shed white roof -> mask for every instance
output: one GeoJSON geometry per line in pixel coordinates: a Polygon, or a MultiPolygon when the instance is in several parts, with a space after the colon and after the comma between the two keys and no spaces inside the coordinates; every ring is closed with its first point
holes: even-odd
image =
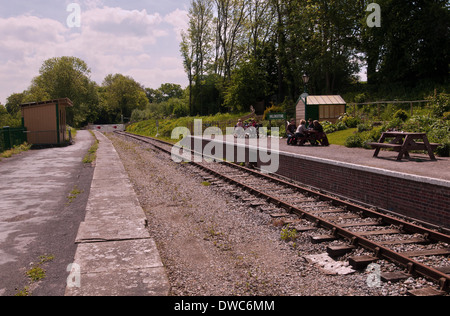
{"type": "Polygon", "coordinates": [[[346,103],[344,99],[339,95],[325,95],[321,96],[308,96],[307,101],[308,105],[345,105],[346,103]]]}

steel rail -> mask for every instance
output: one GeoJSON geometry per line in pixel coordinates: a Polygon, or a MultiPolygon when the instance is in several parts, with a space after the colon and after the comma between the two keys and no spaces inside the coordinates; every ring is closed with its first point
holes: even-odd
{"type": "MultiPolygon", "coordinates": [[[[360,246],[370,251],[374,252],[376,258],[380,259],[384,258],[406,268],[410,274],[415,273],[430,279],[439,284],[441,290],[450,290],[450,276],[429,266],[427,266],[366,238],[362,235],[348,230],[302,209],[290,204],[250,186],[196,162],[191,162],[196,166],[210,174],[244,189],[254,195],[278,206],[289,212],[313,222],[316,226],[331,230],[334,236],[346,239],[354,246],[360,246]]],[[[265,178],[290,188],[294,188],[304,193],[318,197],[319,200],[331,201],[333,205],[347,208],[349,210],[355,212],[361,212],[368,217],[374,217],[380,219],[383,223],[396,225],[400,226],[403,231],[410,233],[417,233],[424,234],[428,240],[450,243],[450,236],[424,228],[376,211],[318,192],[311,190],[275,177],[260,173],[248,168],[240,166],[224,161],[223,163],[232,167],[243,170],[259,177],[265,178]]],[[[167,153],[171,153],[171,151],[151,143],[147,139],[169,146],[174,145],[158,139],[121,132],[115,132],[147,143],[167,153]]]]}

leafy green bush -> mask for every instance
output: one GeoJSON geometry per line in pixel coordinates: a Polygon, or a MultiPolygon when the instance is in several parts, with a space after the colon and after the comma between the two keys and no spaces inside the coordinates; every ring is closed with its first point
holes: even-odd
{"type": "Polygon", "coordinates": [[[173,115],[178,118],[188,116],[189,114],[189,105],[184,103],[185,102],[179,102],[176,100],[174,100],[175,104],[174,103],[173,115]]]}
{"type": "Polygon", "coordinates": [[[337,130],[336,125],[328,121],[324,121],[320,123],[323,126],[324,130],[325,133],[330,134],[336,131],[337,130]]]}
{"type": "Polygon", "coordinates": [[[403,126],[403,122],[401,119],[397,118],[394,119],[386,124],[382,126],[382,128],[384,131],[391,130],[400,130],[404,128],[403,126]]]}
{"type": "Polygon", "coordinates": [[[446,112],[450,112],[450,94],[441,93],[434,98],[433,103],[432,110],[435,117],[442,117],[446,112]]]}
{"type": "Polygon", "coordinates": [[[347,114],[346,114],[342,117],[341,122],[343,123],[349,128],[356,128],[358,124],[360,124],[362,119],[350,116],[347,114]]]}
{"type": "Polygon", "coordinates": [[[450,120],[450,112],[445,112],[443,115],[443,119],[446,120],[450,120]]]}
{"type": "Polygon", "coordinates": [[[393,115],[394,119],[399,119],[404,122],[408,119],[408,115],[406,111],[404,110],[399,110],[393,115]]]}
{"type": "Polygon", "coordinates": [[[336,125],[336,130],[339,131],[344,130],[348,128],[348,124],[347,126],[344,122],[337,122],[336,125]]]}
{"type": "Polygon", "coordinates": [[[361,137],[357,134],[348,137],[345,142],[345,146],[351,148],[358,147],[362,147],[363,145],[363,141],[361,137]]]}
{"type": "Polygon", "coordinates": [[[357,130],[359,133],[372,130],[372,125],[367,123],[360,123],[362,124],[358,124],[357,129],[357,130]]]}
{"type": "Polygon", "coordinates": [[[436,152],[439,156],[444,157],[450,157],[450,140],[447,140],[445,143],[444,141],[442,145],[438,147],[436,152]]]}

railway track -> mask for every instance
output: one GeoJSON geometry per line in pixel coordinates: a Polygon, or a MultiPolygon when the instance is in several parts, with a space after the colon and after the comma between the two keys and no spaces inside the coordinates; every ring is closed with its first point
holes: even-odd
{"type": "MultiPolygon", "coordinates": [[[[351,266],[356,269],[363,269],[380,259],[384,259],[394,263],[404,270],[400,272],[381,275],[381,280],[393,282],[413,276],[422,276],[434,282],[436,287],[422,289],[409,293],[413,295],[438,295],[450,292],[450,265],[440,266],[435,262],[450,261],[450,235],[420,226],[402,219],[320,192],[241,166],[227,162],[214,163],[200,162],[189,163],[202,171],[204,180],[217,185],[233,185],[236,189],[229,192],[239,197],[251,206],[270,213],[272,217],[287,225],[299,233],[307,231],[321,231],[325,230],[329,233],[311,236],[312,243],[337,241],[327,247],[328,254],[333,257],[347,256],[351,266]],[[372,255],[351,256],[352,252],[361,246],[372,255]]],[[[171,154],[173,145],[156,139],[121,132],[116,133],[151,145],[159,150],[171,154]]]]}

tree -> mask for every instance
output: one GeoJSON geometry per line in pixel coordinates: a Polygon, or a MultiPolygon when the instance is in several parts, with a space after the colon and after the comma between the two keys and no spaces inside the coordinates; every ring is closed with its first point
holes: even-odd
{"type": "Polygon", "coordinates": [[[189,83],[191,113],[206,110],[204,105],[206,81],[213,73],[218,95],[215,106],[222,110],[245,108],[250,101],[243,96],[261,93],[253,89],[256,82],[263,83],[264,99],[281,103],[296,100],[303,90],[302,74],[307,73],[310,77],[310,93],[323,94],[344,93],[355,81],[363,60],[367,62],[369,81],[378,81],[387,74],[400,77],[394,73],[402,68],[404,78],[416,73],[423,77],[438,75],[442,78],[448,78],[448,29],[448,4],[443,0],[400,1],[380,0],[383,14],[382,28],[368,28],[366,8],[371,0],[342,1],[337,0],[197,0],[192,2],[189,31],[184,35],[181,47],[189,83]],[[262,75],[262,78],[249,77],[244,81],[244,73],[262,75]],[[213,31],[215,37],[203,36],[205,30],[213,31]],[[419,37],[410,36],[406,29],[418,33],[419,37]],[[427,18],[419,16],[420,9],[427,14],[427,18]],[[399,33],[403,36],[390,36],[389,32],[399,33]],[[207,19],[202,19],[202,12],[208,12],[207,19]],[[433,33],[432,28],[439,30],[439,35],[433,33]],[[199,10],[203,4],[208,11],[199,10]],[[429,28],[430,19],[436,19],[429,28]],[[433,47],[439,47],[439,52],[433,51],[433,47]],[[421,22],[415,26],[413,20],[421,22]],[[238,81],[244,87],[237,87],[238,81]],[[400,65],[394,65],[398,59],[400,65]],[[208,6],[212,1],[213,7],[208,6]],[[402,12],[401,7],[407,8],[402,12]]]}
{"type": "Polygon", "coordinates": [[[4,126],[15,127],[17,127],[21,126],[21,116],[20,112],[12,113],[9,112],[5,106],[0,103],[0,129],[4,126]]]}
{"type": "Polygon", "coordinates": [[[267,92],[267,80],[264,71],[259,67],[255,60],[249,60],[244,62],[233,72],[228,89],[225,94],[225,106],[233,112],[242,112],[249,111],[250,106],[254,105],[257,101],[264,100],[267,92]]]}
{"type": "Polygon", "coordinates": [[[122,117],[130,118],[133,111],[135,109],[143,110],[149,103],[147,96],[143,87],[131,77],[120,74],[111,75],[111,74],[106,76],[102,85],[101,103],[104,111],[109,112],[115,122],[121,121],[122,117]]]}
{"type": "Polygon", "coordinates": [[[24,101],[25,94],[23,93],[14,93],[7,98],[6,104],[5,106],[9,114],[15,114],[20,111],[20,105],[24,103],[23,101],[24,101]]]}
{"type": "Polygon", "coordinates": [[[194,47],[193,41],[190,41],[187,34],[183,32],[182,35],[182,41],[180,44],[180,50],[182,54],[184,68],[187,74],[188,78],[189,86],[188,85],[189,93],[189,104],[188,102],[189,109],[189,113],[191,116],[193,112],[192,109],[192,90],[194,78],[193,69],[194,47]]]}
{"type": "Polygon", "coordinates": [[[421,81],[426,80],[437,82],[444,82],[448,80],[450,59],[450,6],[446,0],[422,0],[418,1],[398,0],[379,0],[382,12],[381,28],[369,28],[363,24],[362,49],[366,55],[368,66],[368,78],[370,83],[378,84],[388,84],[397,83],[408,86],[413,86],[421,81]]]}
{"type": "Polygon", "coordinates": [[[326,94],[336,93],[351,82],[353,74],[358,73],[358,33],[360,18],[364,11],[360,9],[360,1],[352,2],[335,0],[329,1],[323,0],[307,1],[309,0],[285,1],[280,0],[278,17],[279,21],[278,26],[280,53],[280,63],[287,94],[291,99],[296,99],[302,91],[303,84],[301,78],[304,72],[308,73],[311,79],[310,86],[313,93],[326,94]]]}
{"type": "Polygon", "coordinates": [[[150,103],[160,103],[165,102],[172,98],[183,98],[184,92],[180,85],[176,84],[168,83],[164,83],[158,89],[146,88],[145,87],[145,92],[150,103]]]}
{"type": "Polygon", "coordinates": [[[249,0],[247,7],[247,19],[245,25],[245,31],[248,38],[248,42],[247,55],[257,59],[262,57],[263,51],[267,44],[270,43],[275,27],[275,13],[269,1],[265,0],[249,0]]]}
{"type": "Polygon", "coordinates": [[[212,2],[209,0],[192,0],[189,12],[189,19],[190,17],[189,27],[186,33],[182,34],[183,39],[180,48],[183,56],[185,69],[188,74],[190,95],[189,96],[189,106],[191,114],[195,113],[194,99],[198,99],[198,93],[202,93],[201,89],[205,74],[207,65],[211,64],[210,60],[212,49],[212,23],[213,19],[212,2]],[[193,89],[194,84],[200,89],[193,89]]]}
{"type": "Polygon", "coordinates": [[[163,101],[167,101],[172,98],[182,98],[183,96],[183,90],[180,85],[176,84],[169,83],[165,83],[160,86],[159,90],[161,91],[163,99],[163,101]]]}
{"type": "Polygon", "coordinates": [[[239,60],[244,49],[244,45],[243,29],[247,15],[246,8],[249,0],[215,0],[217,12],[216,25],[216,57],[215,74],[221,74],[228,81],[231,77],[231,73],[239,60]]]}
{"type": "Polygon", "coordinates": [[[74,107],[68,109],[67,115],[68,115],[67,121],[69,125],[82,126],[93,116],[91,112],[95,112],[95,108],[98,103],[98,96],[95,82],[90,80],[90,70],[85,62],[79,58],[63,56],[49,59],[44,62],[39,71],[40,75],[33,79],[31,86],[25,93],[23,102],[37,102],[51,99],[68,98],[74,103],[74,107]]]}

